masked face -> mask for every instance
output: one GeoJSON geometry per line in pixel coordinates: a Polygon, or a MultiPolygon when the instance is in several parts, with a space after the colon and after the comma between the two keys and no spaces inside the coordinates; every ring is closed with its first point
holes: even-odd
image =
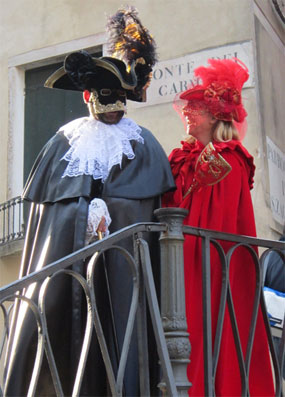
{"type": "Polygon", "coordinates": [[[89,102],[93,105],[94,113],[98,114],[119,111],[125,111],[126,99],[126,91],[118,89],[102,88],[97,90],[92,89],[89,102]]]}
{"type": "Polygon", "coordinates": [[[214,116],[210,113],[204,103],[200,101],[189,101],[182,111],[186,121],[187,129],[187,133],[199,141],[203,144],[206,145],[213,139],[213,135],[217,121],[214,116]]]}
{"type": "Polygon", "coordinates": [[[188,102],[188,104],[184,106],[183,111],[183,116],[185,117],[187,128],[187,134],[189,134],[194,135],[196,131],[198,131],[201,129],[205,128],[205,127],[212,118],[203,102],[198,101],[194,101],[192,102],[188,102]]]}
{"type": "Polygon", "coordinates": [[[103,88],[99,90],[96,90],[98,97],[98,99],[101,105],[106,106],[109,104],[116,104],[119,100],[125,107],[126,103],[126,92],[122,89],[117,89],[103,88]]]}
{"type": "Polygon", "coordinates": [[[84,101],[88,104],[91,115],[95,118],[107,124],[115,124],[119,122],[123,116],[126,109],[125,107],[126,103],[126,93],[124,90],[120,89],[101,88],[96,90],[93,88],[91,92],[87,91],[84,91],[84,101]]]}

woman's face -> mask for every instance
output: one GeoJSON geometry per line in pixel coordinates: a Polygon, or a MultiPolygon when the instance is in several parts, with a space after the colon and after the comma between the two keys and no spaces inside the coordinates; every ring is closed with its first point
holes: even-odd
{"type": "Polygon", "coordinates": [[[203,135],[212,131],[213,123],[213,117],[208,111],[206,107],[203,102],[193,102],[189,103],[183,108],[183,114],[186,120],[187,130],[187,134],[191,135],[198,139],[201,134],[203,135]]]}

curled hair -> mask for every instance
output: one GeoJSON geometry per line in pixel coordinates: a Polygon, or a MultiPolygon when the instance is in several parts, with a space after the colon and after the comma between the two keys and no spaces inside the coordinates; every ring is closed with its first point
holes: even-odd
{"type": "Polygon", "coordinates": [[[213,136],[213,140],[214,140],[218,142],[226,142],[232,140],[240,140],[240,138],[239,133],[235,126],[233,122],[229,121],[218,120],[218,121],[214,128],[213,136]]]}

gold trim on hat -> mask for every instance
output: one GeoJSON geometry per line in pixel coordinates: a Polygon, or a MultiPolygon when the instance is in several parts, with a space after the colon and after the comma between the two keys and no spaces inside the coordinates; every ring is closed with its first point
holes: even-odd
{"type": "Polygon", "coordinates": [[[53,88],[55,82],[66,74],[66,73],[63,66],[62,67],[58,69],[48,77],[44,84],[44,87],[49,88],[53,88]]]}

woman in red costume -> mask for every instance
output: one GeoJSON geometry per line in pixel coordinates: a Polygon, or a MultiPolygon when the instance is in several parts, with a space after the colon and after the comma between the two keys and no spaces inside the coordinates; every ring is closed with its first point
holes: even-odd
{"type": "MultiPolygon", "coordinates": [[[[248,69],[238,59],[228,60],[211,60],[208,67],[199,67],[194,71],[203,83],[194,86],[182,93],[175,102],[175,107],[185,123],[189,137],[183,142],[181,149],[174,149],[169,158],[177,187],[177,191],[168,193],[164,197],[164,206],[185,208],[190,211],[183,224],[187,225],[241,235],[256,236],[254,216],[250,190],[253,186],[254,167],[253,158],[243,146],[240,140],[245,124],[246,112],[241,101],[241,92],[243,85],[248,78],[248,69]]],[[[186,311],[192,351],[187,371],[189,380],[193,384],[189,392],[190,396],[205,396],[204,383],[202,298],[201,239],[186,234],[184,247],[186,311]]],[[[239,247],[235,252],[230,262],[229,279],[241,345],[245,358],[251,320],[256,280],[256,273],[253,261],[248,251],[243,247],[239,247]]],[[[215,378],[215,396],[237,396],[242,394],[241,377],[228,309],[226,306],[217,370],[215,378]]],[[[274,390],[268,345],[262,315],[259,309],[250,364],[249,377],[249,391],[251,396],[274,396],[274,390]]],[[[222,274],[220,260],[216,249],[211,246],[211,275],[212,341],[214,345],[220,299],[222,274]]],[[[226,253],[230,246],[228,242],[220,242],[226,253]]]]}

